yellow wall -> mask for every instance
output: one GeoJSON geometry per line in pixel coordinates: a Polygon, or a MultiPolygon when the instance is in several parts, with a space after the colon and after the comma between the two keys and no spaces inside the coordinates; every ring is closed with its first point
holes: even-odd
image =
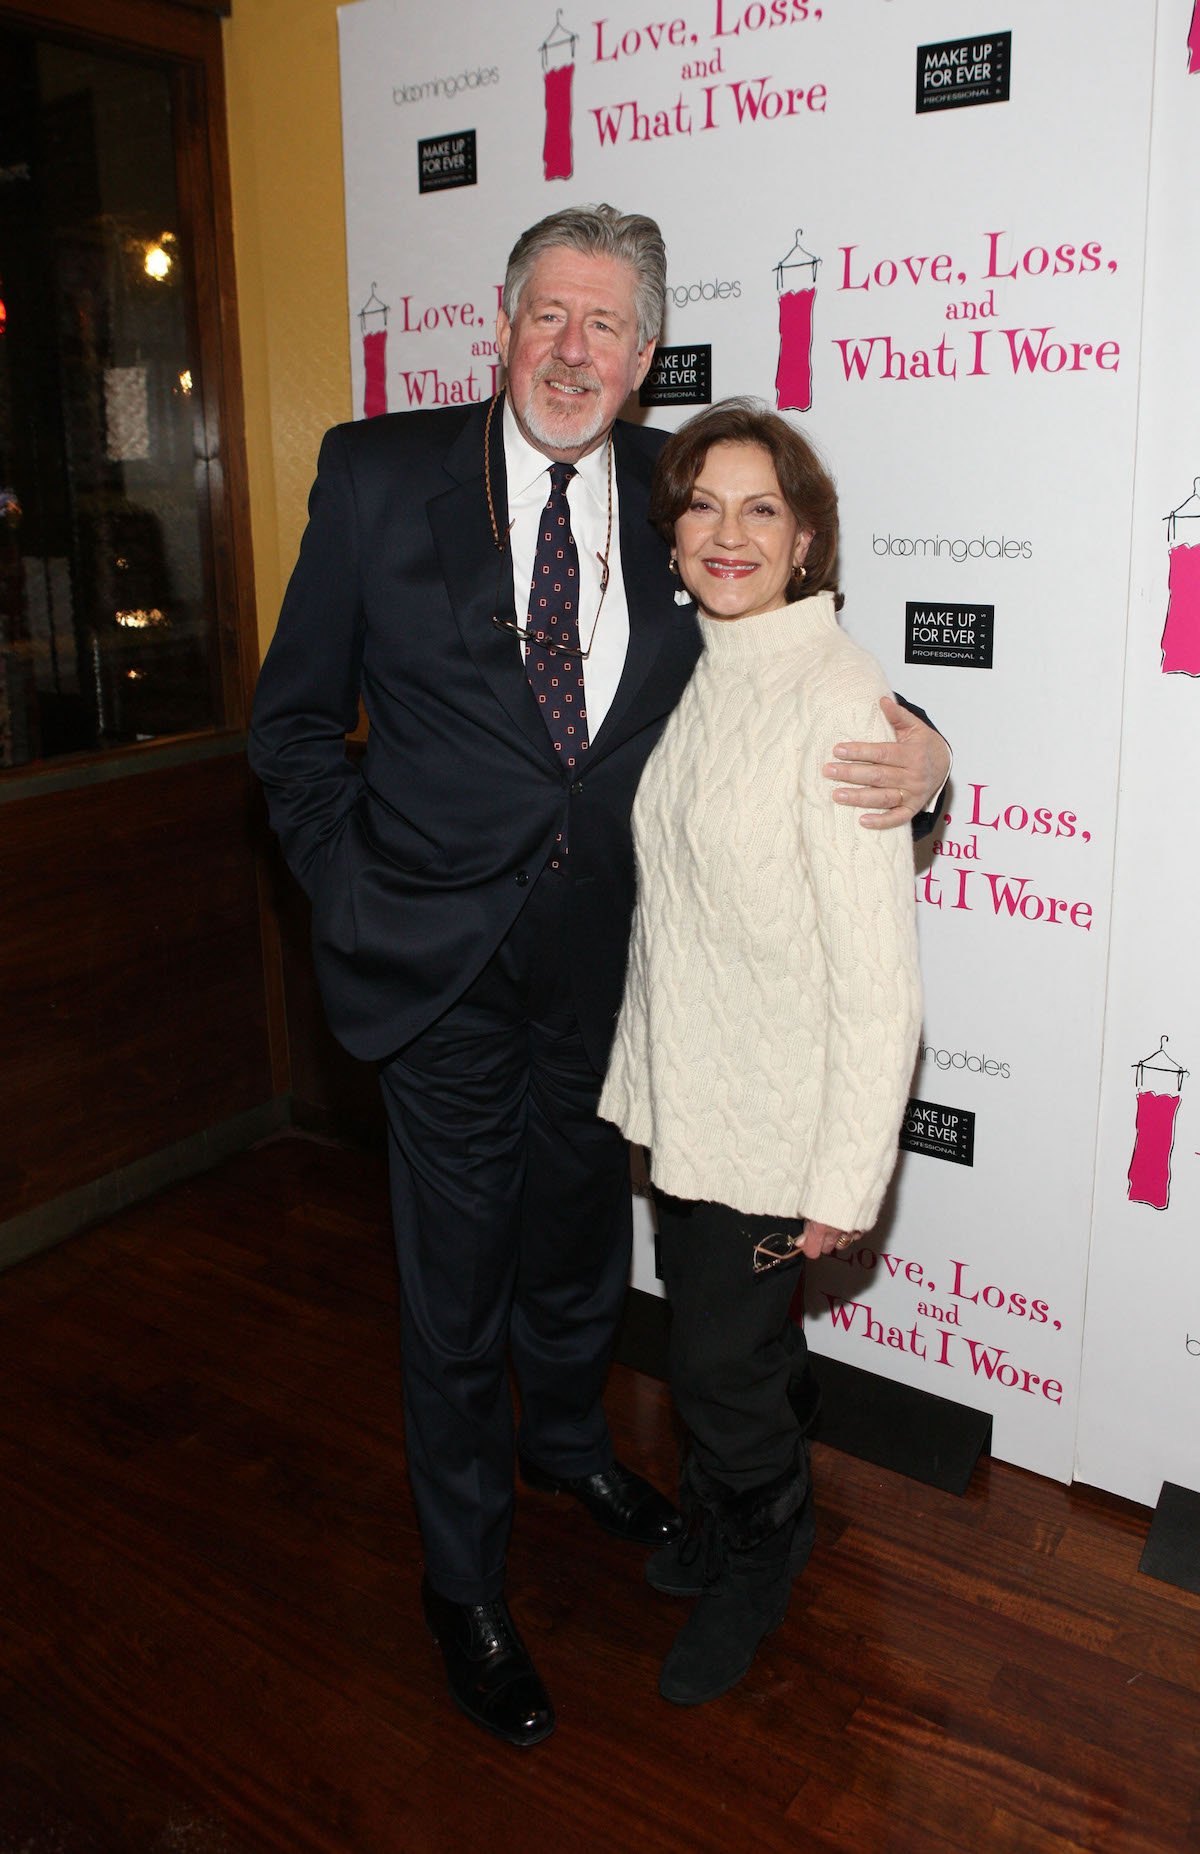
{"type": "Polygon", "coordinates": [[[223,27],[235,242],[259,636],[264,649],[273,631],[283,590],[295,557],[320,438],[326,427],[351,415],[336,0],[237,0],[223,27]]]}

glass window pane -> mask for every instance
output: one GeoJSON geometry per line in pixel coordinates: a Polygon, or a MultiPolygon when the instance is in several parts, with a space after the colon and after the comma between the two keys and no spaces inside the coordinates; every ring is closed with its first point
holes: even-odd
{"type": "Polygon", "coordinates": [[[191,323],[189,255],[180,234],[170,74],[165,67],[53,41],[28,29],[0,25],[0,768],[216,726],[223,718],[208,566],[208,508],[195,468],[197,381],[191,323]]]}

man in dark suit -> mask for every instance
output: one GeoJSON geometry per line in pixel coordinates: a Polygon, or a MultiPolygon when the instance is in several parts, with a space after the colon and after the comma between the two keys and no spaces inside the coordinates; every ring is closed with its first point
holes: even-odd
{"type": "MultiPolygon", "coordinates": [[[[316,966],[331,1027],[353,1055],[379,1063],[389,1128],[393,1212],[401,1278],[408,1461],[427,1559],[421,1599],[459,1706],[512,1744],[533,1744],[553,1730],[554,1712],[503,1600],[504,1558],[512,1511],[514,1442],[505,1366],[511,1356],[522,1399],[516,1452],[527,1483],[577,1497],[604,1529],[647,1546],[672,1537],[679,1519],[663,1496],[615,1458],[600,1399],[630,1263],[630,1194],[624,1143],[594,1112],[620,998],[635,881],[628,818],[639,775],[699,654],[695,622],[675,605],[665,549],[645,519],[650,475],[664,434],[616,421],[651,362],[665,295],[665,250],[654,222],[605,207],[559,212],[524,234],[511,254],[497,332],[507,392],[490,406],[416,412],[336,428],[324,439],[307,529],[257,694],[250,750],[289,864],[312,898],[316,966]],[[361,694],[371,726],[361,764],[344,753],[361,694]]],[[[838,768],[844,802],[875,803],[872,824],[905,824],[944,780],[947,755],[939,737],[903,711],[897,744],[860,749],[838,768]]]]}

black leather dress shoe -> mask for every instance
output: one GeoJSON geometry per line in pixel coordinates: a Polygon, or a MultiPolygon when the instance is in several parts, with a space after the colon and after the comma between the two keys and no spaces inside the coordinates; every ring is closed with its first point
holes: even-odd
{"type": "Polygon", "coordinates": [[[557,1477],[521,1456],[520,1469],[523,1482],[538,1490],[567,1493],[577,1498],[603,1530],[617,1537],[655,1548],[674,1539],[682,1528],[680,1514],[649,1482],[616,1460],[607,1469],[584,1477],[557,1477]]]}
{"type": "Polygon", "coordinates": [[[469,1718],[513,1745],[524,1747],[540,1743],[554,1731],[555,1717],[550,1698],[532,1663],[503,1599],[479,1605],[458,1604],[443,1597],[423,1578],[421,1596],[426,1622],[443,1655],[452,1699],[469,1718]]]}

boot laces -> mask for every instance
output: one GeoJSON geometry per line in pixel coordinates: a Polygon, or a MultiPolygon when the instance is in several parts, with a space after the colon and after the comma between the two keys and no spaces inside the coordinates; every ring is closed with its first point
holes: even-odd
{"type": "Polygon", "coordinates": [[[725,1544],[717,1514],[710,1508],[698,1504],[687,1512],[687,1527],[679,1548],[679,1562],[685,1568],[698,1567],[700,1578],[706,1587],[715,1583],[720,1576],[725,1564],[725,1544]]]}

